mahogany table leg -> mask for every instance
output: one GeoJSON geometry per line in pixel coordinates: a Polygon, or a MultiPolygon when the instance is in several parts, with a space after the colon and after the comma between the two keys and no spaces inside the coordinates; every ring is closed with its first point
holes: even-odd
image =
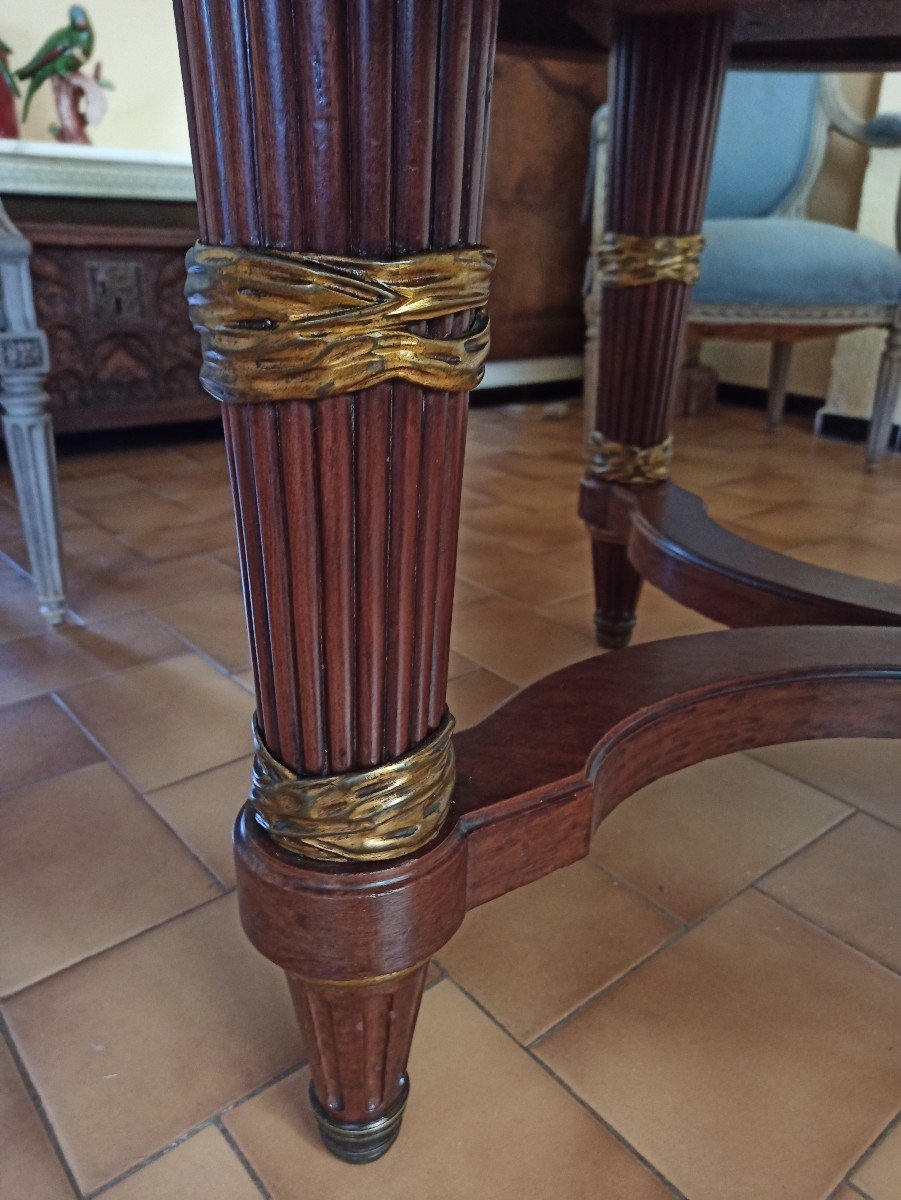
{"type": "MultiPolygon", "coordinates": [[[[259,737],[272,759],[300,777],[343,777],[403,757],[443,727],[467,395],[389,381],[349,394],[274,403],[239,394],[223,408],[255,678],[259,737]]],[[[425,250],[471,245],[478,241],[497,5],[491,0],[175,0],[204,243],[391,260],[425,250]]],[[[463,919],[465,877],[457,840],[440,831],[412,866],[387,864],[348,841],[347,861],[322,861],[272,840],[247,811],[239,820],[236,838],[242,920],[254,944],[286,970],[312,1060],[315,1111],[327,1146],[351,1162],[383,1154],[397,1135],[407,1091],[406,1060],[428,960],[463,919]],[[410,900],[410,879],[421,885],[410,900]]],[[[463,315],[431,322],[431,336],[463,332],[463,315]]]]}
{"type": "MultiPolygon", "coordinates": [[[[730,45],[730,18],[726,15],[664,15],[621,17],[616,26],[613,43],[605,218],[607,234],[645,240],[656,237],[681,239],[700,231],[721,92],[730,45]]],[[[580,510],[592,536],[598,642],[608,647],[624,646],[629,641],[641,580],[604,517],[609,482],[639,487],[654,486],[666,469],[641,473],[650,456],[639,453],[663,445],[670,429],[670,410],[679,371],[690,287],[663,272],[649,281],[627,280],[624,273],[604,286],[601,299],[600,358],[596,401],[595,442],[622,448],[618,463],[599,451],[592,455],[583,485],[580,510]]]]}

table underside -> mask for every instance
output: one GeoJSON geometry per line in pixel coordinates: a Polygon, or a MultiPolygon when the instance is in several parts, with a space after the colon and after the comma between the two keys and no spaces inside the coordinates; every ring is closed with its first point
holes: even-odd
{"type": "Polygon", "coordinates": [[[893,0],[501,0],[499,37],[504,44],[537,53],[555,52],[571,55],[594,55],[607,53],[613,44],[616,13],[626,16],[684,13],[709,14],[733,12],[732,59],[735,66],[789,68],[891,70],[901,65],[901,7],[893,0]]]}

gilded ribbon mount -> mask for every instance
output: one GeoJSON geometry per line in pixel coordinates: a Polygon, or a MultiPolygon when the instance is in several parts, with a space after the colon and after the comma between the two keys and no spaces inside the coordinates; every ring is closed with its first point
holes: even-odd
{"type": "Polygon", "coordinates": [[[275,759],[264,745],[256,720],[253,727],[255,746],[250,801],[259,822],[279,845],[294,853],[319,860],[353,862],[390,859],[411,853],[429,841],[442,824],[448,812],[456,774],[452,739],[454,720],[447,711],[440,725],[430,736],[399,758],[375,767],[328,776],[300,776],[275,759]]]}
{"type": "Polygon", "coordinates": [[[622,483],[636,485],[662,483],[669,478],[671,461],[673,453],[673,438],[670,434],[663,442],[647,447],[634,446],[607,439],[602,433],[594,431],[589,440],[589,455],[588,472],[591,477],[609,483],[622,483]]]}
{"type": "Polygon", "coordinates": [[[600,279],[603,285],[622,287],[646,285],[661,282],[676,282],[688,285],[696,283],[700,273],[700,258],[705,242],[703,234],[676,236],[634,236],[609,232],[604,235],[597,257],[600,279]]]}
{"type": "Polygon", "coordinates": [[[197,244],[188,252],[186,293],[192,323],[200,333],[203,356],[202,385],[221,402],[268,402],[320,398],[352,392],[397,378],[438,391],[469,391],[481,381],[489,344],[489,321],[485,308],[495,256],[483,246],[427,252],[388,262],[332,255],[197,244]],[[422,323],[469,312],[468,328],[445,334],[426,331],[422,323]]]}

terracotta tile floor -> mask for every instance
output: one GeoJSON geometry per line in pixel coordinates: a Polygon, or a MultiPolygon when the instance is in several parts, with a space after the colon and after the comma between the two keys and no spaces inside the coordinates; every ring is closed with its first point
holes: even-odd
{"type": "MultiPolygon", "coordinates": [[[[673,1200],[901,1200],[901,980],[901,742],[800,743],[712,761],[653,785],[624,805],[600,831],[589,859],[476,911],[442,954],[425,999],[412,1057],[413,1093],[402,1139],[386,1159],[366,1169],[342,1166],[320,1147],[306,1109],[306,1059],[279,973],[250,948],[236,922],[229,834],[248,776],[249,667],[221,441],[211,438],[62,457],[60,468],[72,603],[79,621],[48,633],[36,615],[7,477],[0,477],[0,1006],[0,1196],[5,1200],[106,1196],[111,1200],[413,1200],[673,1200]]],[[[471,418],[449,687],[449,704],[464,727],[546,672],[596,652],[586,543],[573,509],[580,464],[579,415],[553,421],[534,408],[474,411],[471,418]]],[[[680,426],[677,476],[703,494],[719,521],[810,561],[901,582],[901,457],[867,477],[858,448],[815,441],[797,424],[768,439],[758,415],[725,410],[680,426]]],[[[646,588],[636,637],[642,640],[707,631],[713,624],[646,588]]]]}

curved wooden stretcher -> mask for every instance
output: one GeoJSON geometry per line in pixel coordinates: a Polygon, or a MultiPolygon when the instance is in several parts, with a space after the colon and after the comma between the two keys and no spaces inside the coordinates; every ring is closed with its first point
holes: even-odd
{"type": "Polygon", "coordinates": [[[730,627],[795,624],[901,625],[901,586],[869,580],[812,565],[758,545],[724,529],[708,516],[702,498],[670,482],[649,490],[593,486],[589,480],[582,488],[579,511],[589,526],[603,525],[620,540],[633,571],[684,605],[730,627]]]}
{"type": "MultiPolygon", "coordinates": [[[[425,254],[453,279],[459,249],[478,245],[498,0],[175,0],[204,244],[192,261],[210,270],[190,294],[201,303],[209,376],[225,380],[223,412],[254,670],[261,762],[235,834],[241,916],[253,944],[285,970],[311,1057],[313,1105],[326,1146],[350,1162],[378,1158],[396,1139],[408,1093],[406,1062],[429,960],[458,928],[466,910],[584,856],[594,827],[622,800],[653,779],[715,755],[803,737],[896,736],[901,705],[901,629],[901,611],[897,591],[799,564],[742,542],[708,521],[697,498],[661,480],[690,285],[690,262],[612,282],[603,299],[597,429],[620,460],[653,461],[657,476],[631,483],[613,481],[593,466],[581,492],[599,591],[598,633],[609,646],[628,641],[642,575],[701,612],[731,625],[774,625],[643,645],[577,664],[529,687],[477,727],[455,737],[456,784],[451,794],[445,705],[467,397],[453,388],[457,363],[440,351],[481,324],[467,304],[401,333],[393,349],[428,345],[440,387],[422,385],[423,372],[394,376],[345,312],[342,329],[378,382],[310,392],[290,362],[291,342],[310,296],[367,295],[366,338],[379,323],[369,310],[393,296],[383,279],[412,278],[425,254]],[[400,857],[379,856],[359,830],[386,816],[398,795],[414,816],[388,825],[400,857]],[[309,826],[332,829],[347,852],[324,859],[309,826]],[[421,762],[435,760],[441,769],[423,782],[421,762]]],[[[734,21],[734,0],[647,0],[510,0],[502,5],[503,30],[512,43],[535,44],[537,34],[584,54],[611,46],[613,58],[607,216],[614,240],[660,258],[655,238],[689,250],[697,242],[723,75],[731,53],[744,61],[823,62],[901,61],[901,10],[894,0],[744,0],[734,21]]],[[[343,369],[342,345],[319,308],[315,335],[343,369]]]]}

